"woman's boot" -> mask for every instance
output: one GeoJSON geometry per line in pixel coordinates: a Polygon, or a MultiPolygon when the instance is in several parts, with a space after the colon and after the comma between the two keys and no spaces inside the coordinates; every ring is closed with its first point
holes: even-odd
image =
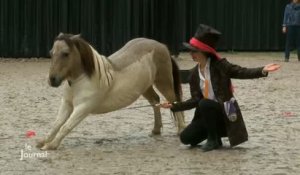
{"type": "Polygon", "coordinates": [[[217,149],[221,146],[218,140],[217,134],[215,133],[209,133],[208,136],[206,144],[205,144],[200,148],[204,149],[202,150],[206,152],[206,151],[210,151],[216,149],[217,149]]]}

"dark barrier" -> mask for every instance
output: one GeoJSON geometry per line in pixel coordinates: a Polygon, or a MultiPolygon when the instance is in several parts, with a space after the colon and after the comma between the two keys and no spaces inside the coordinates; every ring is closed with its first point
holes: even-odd
{"type": "Polygon", "coordinates": [[[181,43],[188,40],[193,35],[194,31],[199,23],[205,23],[213,26],[223,32],[223,36],[218,48],[220,50],[252,50],[257,51],[278,50],[282,50],[284,45],[284,37],[281,33],[281,27],[283,11],[287,0],[176,0],[0,0],[0,57],[47,57],[54,38],[60,32],[79,33],[95,47],[101,54],[108,55],[117,50],[129,40],[136,37],[146,37],[155,39],[164,43],[168,46],[172,53],[176,54],[183,49],[181,43]]]}

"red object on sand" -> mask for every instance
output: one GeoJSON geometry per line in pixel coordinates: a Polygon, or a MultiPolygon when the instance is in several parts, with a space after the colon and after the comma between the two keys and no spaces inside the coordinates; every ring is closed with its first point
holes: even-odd
{"type": "Polygon", "coordinates": [[[283,116],[285,117],[289,117],[293,116],[293,113],[291,112],[283,112],[283,116]]]}
{"type": "Polygon", "coordinates": [[[29,138],[34,137],[36,135],[35,131],[31,130],[30,130],[26,132],[26,137],[29,138]]]}

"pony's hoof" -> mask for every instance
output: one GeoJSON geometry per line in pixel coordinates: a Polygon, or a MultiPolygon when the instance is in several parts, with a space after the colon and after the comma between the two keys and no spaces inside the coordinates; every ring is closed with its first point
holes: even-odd
{"type": "Polygon", "coordinates": [[[46,144],[40,149],[44,151],[49,150],[56,150],[57,148],[58,147],[50,144],[46,144]]]}
{"type": "Polygon", "coordinates": [[[42,148],[45,144],[46,143],[44,139],[42,140],[38,140],[36,144],[37,149],[38,148],[42,148]]]}
{"type": "Polygon", "coordinates": [[[151,133],[153,135],[160,135],[161,133],[160,129],[153,129],[151,133]]]}

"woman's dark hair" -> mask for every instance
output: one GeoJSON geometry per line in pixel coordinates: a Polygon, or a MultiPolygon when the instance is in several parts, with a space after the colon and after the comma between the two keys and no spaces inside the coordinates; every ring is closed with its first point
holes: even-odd
{"type": "Polygon", "coordinates": [[[207,52],[201,52],[208,58],[215,58],[215,55],[211,53],[207,52]]]}

